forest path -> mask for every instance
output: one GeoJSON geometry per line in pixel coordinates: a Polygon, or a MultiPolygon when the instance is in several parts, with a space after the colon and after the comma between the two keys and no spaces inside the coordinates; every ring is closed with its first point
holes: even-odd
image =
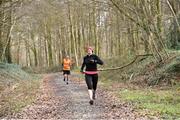
{"type": "Polygon", "coordinates": [[[125,103],[118,102],[115,97],[113,97],[109,92],[105,91],[100,88],[97,91],[97,98],[95,101],[94,105],[89,105],[89,99],[86,85],[84,81],[79,79],[81,79],[80,74],[78,74],[72,73],[68,86],[63,80],[63,75],[59,73],[54,73],[56,74],[49,74],[44,77],[43,82],[41,95],[38,97],[37,101],[32,104],[33,105],[28,106],[21,112],[15,115],[13,118],[34,119],[79,119],[83,120],[90,119],[108,119],[129,120],[148,120],[149,118],[145,116],[139,115],[129,104],[125,103]]]}

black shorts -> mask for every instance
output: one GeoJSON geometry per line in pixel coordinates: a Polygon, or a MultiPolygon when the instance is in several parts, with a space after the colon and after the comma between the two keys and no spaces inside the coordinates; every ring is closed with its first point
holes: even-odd
{"type": "Polygon", "coordinates": [[[91,89],[96,90],[98,81],[98,74],[91,75],[85,74],[85,78],[88,89],[91,89]]]}
{"type": "Polygon", "coordinates": [[[70,74],[70,70],[63,70],[63,75],[66,75],[64,74],[69,75],[70,74]]]}

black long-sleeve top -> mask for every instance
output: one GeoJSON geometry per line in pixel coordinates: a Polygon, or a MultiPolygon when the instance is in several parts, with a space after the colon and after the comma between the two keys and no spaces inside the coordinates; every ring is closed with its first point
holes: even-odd
{"type": "Polygon", "coordinates": [[[84,57],[82,67],[81,65],[81,70],[82,72],[85,66],[87,68],[84,70],[89,71],[97,71],[97,64],[103,65],[103,61],[96,55],[92,54],[93,55],[88,55],[84,57]]]}

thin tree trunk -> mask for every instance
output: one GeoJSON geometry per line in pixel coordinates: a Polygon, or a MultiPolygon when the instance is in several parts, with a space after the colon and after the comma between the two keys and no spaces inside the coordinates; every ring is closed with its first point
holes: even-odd
{"type": "Polygon", "coordinates": [[[71,48],[70,47],[71,51],[70,53],[74,54],[75,58],[75,62],[77,67],[78,65],[78,59],[76,47],[76,40],[74,34],[74,32],[72,31],[74,31],[72,23],[71,12],[70,6],[68,3],[68,12],[69,16],[67,17],[69,17],[70,27],[70,34],[71,48]]]}
{"type": "Polygon", "coordinates": [[[0,61],[2,61],[3,47],[2,33],[3,25],[3,7],[2,9],[3,5],[2,7],[3,2],[4,1],[0,0],[0,10],[1,8],[0,13],[0,61]]]}
{"type": "Polygon", "coordinates": [[[47,23],[46,25],[46,39],[47,43],[48,55],[48,59],[49,63],[48,61],[49,65],[48,63],[49,66],[53,66],[53,60],[52,49],[52,45],[51,34],[50,25],[49,27],[47,23]]]}
{"type": "Polygon", "coordinates": [[[8,14],[9,19],[8,20],[8,26],[9,24],[8,28],[6,40],[5,46],[4,46],[2,55],[2,59],[9,63],[12,63],[11,56],[11,52],[10,51],[11,47],[10,43],[11,45],[11,36],[12,30],[15,24],[15,22],[14,20],[12,24],[12,0],[10,1],[11,3],[10,2],[11,6],[10,4],[10,10],[8,14]]]}
{"type": "Polygon", "coordinates": [[[175,19],[176,23],[178,27],[178,31],[180,32],[180,25],[178,21],[178,17],[177,19],[175,8],[173,8],[173,4],[172,6],[169,0],[166,0],[169,7],[175,19]]]}

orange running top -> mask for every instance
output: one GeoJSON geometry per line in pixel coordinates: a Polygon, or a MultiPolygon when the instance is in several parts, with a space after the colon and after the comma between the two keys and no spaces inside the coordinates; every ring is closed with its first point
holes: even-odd
{"type": "Polygon", "coordinates": [[[63,70],[70,70],[71,62],[71,60],[69,59],[63,59],[63,70]]]}

